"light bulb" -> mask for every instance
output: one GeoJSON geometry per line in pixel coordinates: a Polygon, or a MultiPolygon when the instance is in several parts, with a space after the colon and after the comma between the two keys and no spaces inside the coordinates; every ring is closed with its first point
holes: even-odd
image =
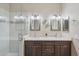
{"type": "Polygon", "coordinates": [[[56,16],[52,16],[49,18],[53,19],[56,19],[56,16]]]}
{"type": "Polygon", "coordinates": [[[14,16],[14,19],[19,19],[19,17],[18,16],[14,16]]]}
{"type": "Polygon", "coordinates": [[[24,19],[24,17],[22,16],[20,16],[20,19],[24,19]]]}
{"type": "Polygon", "coordinates": [[[69,17],[70,16],[66,16],[65,19],[68,19],[69,17]]]}
{"type": "Polygon", "coordinates": [[[31,16],[31,19],[35,19],[34,16],[31,16]]]}
{"type": "Polygon", "coordinates": [[[61,17],[59,16],[56,18],[61,19],[61,17]]]}
{"type": "Polygon", "coordinates": [[[69,16],[67,16],[65,17],[64,15],[63,19],[65,20],[69,19],[69,16]]]}
{"type": "Polygon", "coordinates": [[[40,19],[40,16],[37,16],[37,19],[40,19]]]}

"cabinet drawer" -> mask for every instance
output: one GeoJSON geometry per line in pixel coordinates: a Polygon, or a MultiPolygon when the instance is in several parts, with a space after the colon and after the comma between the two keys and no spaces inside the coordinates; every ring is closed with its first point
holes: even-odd
{"type": "Polygon", "coordinates": [[[25,54],[23,55],[28,56],[40,56],[41,54],[41,44],[40,43],[42,42],[38,41],[26,41],[25,44],[25,50],[24,48],[25,54]]]}
{"type": "Polygon", "coordinates": [[[44,41],[46,42],[42,42],[42,56],[54,56],[54,42],[48,41],[44,41]]]}

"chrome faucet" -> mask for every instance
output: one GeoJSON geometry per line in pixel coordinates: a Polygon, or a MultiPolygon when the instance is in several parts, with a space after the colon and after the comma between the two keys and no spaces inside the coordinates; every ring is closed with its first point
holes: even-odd
{"type": "Polygon", "coordinates": [[[45,36],[48,36],[47,32],[46,34],[45,32],[45,36]]]}

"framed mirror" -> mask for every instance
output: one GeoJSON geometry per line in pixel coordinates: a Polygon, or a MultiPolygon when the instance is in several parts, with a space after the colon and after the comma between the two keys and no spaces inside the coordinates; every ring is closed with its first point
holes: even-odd
{"type": "Polygon", "coordinates": [[[31,19],[30,22],[30,30],[33,31],[40,31],[40,20],[35,19],[31,19]]]}
{"type": "Polygon", "coordinates": [[[69,20],[68,19],[64,19],[62,22],[63,26],[63,31],[69,31],[69,20]]]}
{"type": "Polygon", "coordinates": [[[56,19],[51,19],[50,22],[50,30],[53,31],[60,31],[61,29],[61,21],[56,19]]]}

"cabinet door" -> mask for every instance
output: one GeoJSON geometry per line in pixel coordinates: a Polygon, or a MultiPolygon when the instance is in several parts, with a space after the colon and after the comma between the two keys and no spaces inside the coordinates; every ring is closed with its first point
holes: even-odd
{"type": "Polygon", "coordinates": [[[69,43],[65,44],[62,44],[61,47],[61,56],[70,56],[71,54],[71,47],[69,43]]]}
{"type": "Polygon", "coordinates": [[[55,45],[55,56],[60,56],[61,54],[61,46],[59,45],[55,45]]]}
{"type": "Polygon", "coordinates": [[[55,42],[55,56],[70,56],[71,54],[71,42],[69,41],[57,41],[59,42],[55,42]]]}
{"type": "Polygon", "coordinates": [[[42,56],[54,56],[54,42],[49,41],[46,41],[42,42],[42,56]]]}
{"type": "Polygon", "coordinates": [[[55,56],[60,56],[61,54],[61,41],[55,41],[55,56]]]}
{"type": "Polygon", "coordinates": [[[41,42],[39,41],[25,41],[25,56],[41,56],[41,42]]]}

